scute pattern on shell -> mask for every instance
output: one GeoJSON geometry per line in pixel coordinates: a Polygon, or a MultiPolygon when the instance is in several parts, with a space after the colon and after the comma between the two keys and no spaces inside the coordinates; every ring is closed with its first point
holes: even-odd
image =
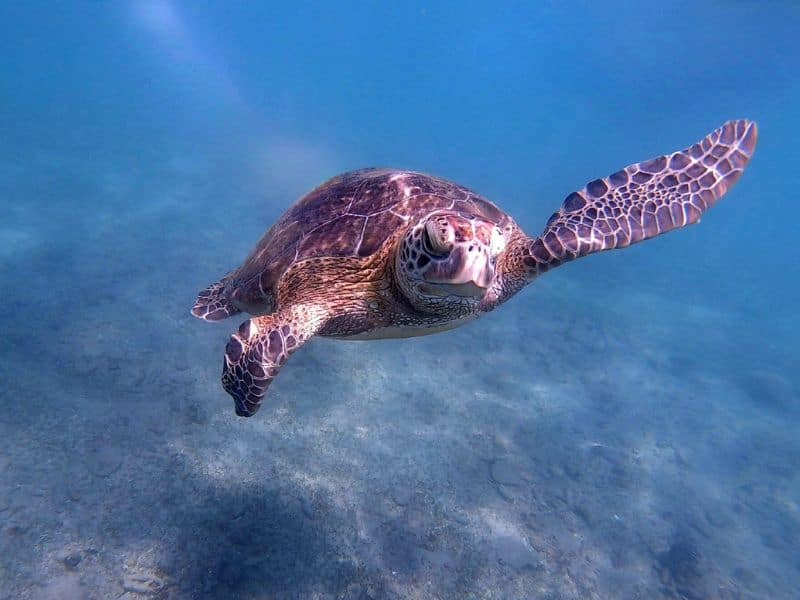
{"type": "Polygon", "coordinates": [[[259,279],[261,290],[273,289],[280,276],[296,262],[315,257],[364,257],[373,255],[391,238],[398,237],[407,225],[434,211],[455,209],[482,216],[503,226],[512,220],[492,203],[463,187],[442,179],[414,172],[385,169],[364,169],[343,174],[324,183],[305,196],[286,212],[264,236],[238,273],[238,281],[246,286],[249,280],[259,279]]]}

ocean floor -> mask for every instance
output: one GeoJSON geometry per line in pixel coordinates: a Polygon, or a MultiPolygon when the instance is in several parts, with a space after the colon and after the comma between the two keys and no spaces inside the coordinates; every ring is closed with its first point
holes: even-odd
{"type": "Polygon", "coordinates": [[[197,292],[237,263],[286,201],[278,200],[255,219],[246,219],[259,196],[253,189],[227,188],[190,168],[171,164],[151,190],[136,171],[102,179],[68,165],[48,165],[46,176],[22,189],[18,173],[3,173],[3,186],[22,198],[1,228],[0,284],[5,296],[0,361],[0,597],[9,599],[270,598],[547,598],[551,599],[790,598],[800,589],[800,435],[800,349],[791,344],[792,332],[703,306],[603,280],[603,257],[593,257],[547,275],[500,310],[456,331],[425,338],[370,342],[313,341],[291,358],[256,417],[239,419],[218,381],[224,345],[241,317],[210,326],[188,315],[197,292]]]}

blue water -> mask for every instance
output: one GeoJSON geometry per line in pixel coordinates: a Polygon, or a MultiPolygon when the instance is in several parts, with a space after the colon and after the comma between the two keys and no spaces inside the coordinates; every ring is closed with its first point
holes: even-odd
{"type": "Polygon", "coordinates": [[[349,5],[162,2],[0,4],[0,556],[0,598],[793,598],[800,587],[800,333],[795,177],[800,129],[800,8],[795,2],[551,3],[350,3],[349,5]],[[625,165],[686,147],[730,118],[758,120],[760,144],[744,178],[700,224],[622,251],[588,257],[545,275],[504,307],[461,329],[432,337],[361,343],[314,340],[295,355],[272,386],[266,406],[252,419],[238,419],[218,380],[224,345],[241,318],[209,326],[188,315],[197,292],[237,265],[268,226],[299,196],[337,172],[379,164],[434,173],[475,189],[511,213],[529,234],[537,234],[566,194],[625,165]]]}

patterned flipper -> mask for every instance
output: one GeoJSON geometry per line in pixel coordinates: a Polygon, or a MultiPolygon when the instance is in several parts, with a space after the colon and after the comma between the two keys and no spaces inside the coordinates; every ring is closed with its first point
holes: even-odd
{"type": "Polygon", "coordinates": [[[246,417],[253,416],[259,408],[268,387],[288,358],[295,351],[315,333],[322,321],[320,311],[301,306],[296,306],[283,313],[254,317],[242,323],[237,332],[232,335],[226,347],[222,375],[223,388],[234,398],[236,415],[246,417]]]}
{"type": "Polygon", "coordinates": [[[241,311],[231,303],[225,295],[225,278],[224,280],[215,283],[199,293],[195,304],[191,310],[191,314],[196,317],[208,321],[218,321],[239,313],[241,311]]]}
{"type": "Polygon", "coordinates": [[[583,189],[568,196],[559,210],[551,216],[542,235],[532,241],[523,259],[528,277],[533,277],[565,262],[598,251],[620,248],[699,221],[702,214],[719,200],[740,178],[754,151],[757,140],[757,125],[750,120],[729,121],[698,143],[685,150],[632,165],[605,178],[592,181],[583,189]]]}

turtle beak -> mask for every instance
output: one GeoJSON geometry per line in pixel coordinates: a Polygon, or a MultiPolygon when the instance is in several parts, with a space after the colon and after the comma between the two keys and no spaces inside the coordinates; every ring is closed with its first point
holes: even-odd
{"type": "Polygon", "coordinates": [[[419,286],[420,291],[427,295],[443,297],[452,296],[467,298],[481,299],[485,295],[487,288],[479,286],[473,282],[468,282],[461,284],[445,284],[441,283],[433,284],[428,284],[424,283],[419,286]]]}
{"type": "Polygon", "coordinates": [[[446,260],[434,261],[424,275],[425,282],[419,287],[423,293],[441,296],[455,295],[456,296],[480,299],[484,296],[494,277],[494,267],[486,249],[475,248],[471,251],[465,247],[457,247],[451,253],[446,260]]]}

